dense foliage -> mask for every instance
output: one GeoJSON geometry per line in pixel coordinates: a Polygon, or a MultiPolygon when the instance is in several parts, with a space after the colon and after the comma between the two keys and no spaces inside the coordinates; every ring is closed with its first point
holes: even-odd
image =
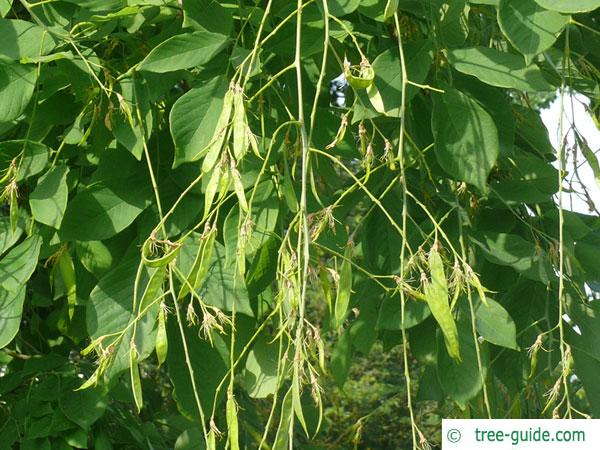
{"type": "Polygon", "coordinates": [[[599,120],[600,0],[225,0],[0,0],[0,350],[0,445],[22,449],[113,448],[152,449],[425,448],[438,442],[439,417],[600,417],[600,305],[590,293],[600,284],[598,211],[577,172],[583,160],[600,176],[594,145],[578,133],[576,125],[560,119],[556,132],[573,137],[554,150],[538,111],[556,92],[566,110],[574,90],[591,98],[590,113],[599,120]],[[564,210],[564,193],[581,196],[589,203],[590,215],[564,210]]]}

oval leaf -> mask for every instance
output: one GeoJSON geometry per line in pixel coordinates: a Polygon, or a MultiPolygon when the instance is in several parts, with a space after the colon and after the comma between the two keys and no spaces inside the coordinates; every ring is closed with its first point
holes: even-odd
{"type": "Polygon", "coordinates": [[[503,0],[499,3],[498,20],[501,30],[509,40],[525,57],[526,61],[530,62],[537,55],[552,46],[569,21],[570,17],[556,12],[546,10],[533,0],[521,0],[517,1],[503,0]]]}
{"type": "Polygon", "coordinates": [[[552,91],[556,89],[545,80],[539,68],[535,66],[527,67],[524,60],[517,55],[483,47],[473,47],[452,50],[448,52],[448,59],[455,69],[465,74],[474,76],[484,83],[494,86],[506,88],[511,88],[524,91],[552,91]]]}
{"type": "Polygon", "coordinates": [[[205,64],[215,56],[226,46],[228,39],[222,34],[211,33],[206,31],[197,31],[192,33],[173,36],[153,49],[139,65],[137,70],[161,73],[170,72],[182,69],[186,69],[205,64]]]}
{"type": "Polygon", "coordinates": [[[498,132],[491,116],[472,98],[456,90],[450,88],[443,94],[434,95],[434,105],[432,117],[432,129],[435,140],[435,151],[437,159],[443,169],[458,180],[465,181],[476,186],[483,192],[487,192],[487,178],[490,171],[495,164],[499,151],[498,132]]]}

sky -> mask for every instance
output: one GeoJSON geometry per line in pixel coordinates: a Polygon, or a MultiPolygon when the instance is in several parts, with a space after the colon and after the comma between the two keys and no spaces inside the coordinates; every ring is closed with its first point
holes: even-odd
{"type": "MultiPolygon", "coordinates": [[[[586,139],[589,147],[600,158],[600,132],[585,107],[590,103],[589,99],[583,95],[576,93],[572,96],[566,93],[563,100],[564,107],[563,132],[568,133],[567,137],[568,147],[572,146],[574,142],[574,135],[570,129],[573,124],[580,134],[586,139]]],[[[549,107],[541,112],[541,118],[549,132],[550,140],[556,149],[559,145],[560,140],[560,122],[561,98],[559,94],[549,107]]],[[[579,173],[582,182],[586,187],[597,209],[600,210],[600,189],[594,177],[593,171],[579,150],[577,156],[577,161],[580,166],[579,173]]],[[[563,205],[565,209],[585,214],[591,214],[585,200],[574,194],[563,193],[563,205]]],[[[573,153],[569,152],[567,163],[568,178],[573,174],[573,153]]]]}

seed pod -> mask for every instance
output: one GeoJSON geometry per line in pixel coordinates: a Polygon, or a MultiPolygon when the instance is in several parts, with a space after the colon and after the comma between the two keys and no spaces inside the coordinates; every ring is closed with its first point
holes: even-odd
{"type": "Polygon", "coordinates": [[[325,359],[325,352],[324,343],[322,339],[319,339],[317,342],[318,356],[319,366],[322,372],[324,373],[326,372],[325,359]]]}
{"type": "Polygon", "coordinates": [[[350,261],[352,255],[353,243],[349,242],[345,249],[344,256],[341,266],[338,286],[334,311],[335,328],[338,328],[342,325],[345,319],[350,300],[352,284],[352,267],[350,261]]]}
{"type": "Polygon", "coordinates": [[[391,143],[390,143],[388,139],[385,139],[384,150],[384,157],[387,162],[388,166],[391,170],[396,170],[395,160],[395,156],[393,152],[393,148],[391,143]]]}
{"type": "Polygon", "coordinates": [[[259,159],[264,160],[264,159],[260,153],[257,140],[253,133],[252,132],[248,126],[247,128],[247,137],[251,148],[253,152],[259,159]]]}
{"type": "Polygon", "coordinates": [[[248,128],[246,115],[243,100],[243,92],[239,86],[238,86],[234,93],[233,104],[234,111],[233,114],[233,123],[232,127],[233,139],[233,155],[236,161],[240,161],[246,153],[248,146],[247,132],[248,128]]]}
{"type": "Polygon", "coordinates": [[[64,287],[67,293],[68,311],[69,319],[73,319],[74,309],[77,302],[76,291],[76,278],[73,260],[67,248],[64,248],[61,252],[58,261],[59,268],[64,287]]]}
{"type": "Polygon", "coordinates": [[[240,208],[245,212],[249,211],[248,210],[248,205],[246,200],[245,193],[243,185],[239,171],[238,171],[234,160],[232,159],[230,162],[230,166],[231,178],[233,181],[234,190],[238,199],[240,208]]]}
{"type": "Polygon", "coordinates": [[[156,239],[151,236],[144,243],[142,247],[142,262],[148,267],[164,267],[176,257],[181,247],[181,244],[177,242],[174,243],[170,242],[159,242],[158,246],[156,239]],[[160,246],[166,246],[169,250],[161,256],[153,259],[152,256],[160,246]]]}
{"type": "Polygon", "coordinates": [[[345,72],[346,78],[351,86],[355,89],[367,89],[373,82],[375,75],[374,70],[367,59],[363,59],[359,65],[350,65],[347,61],[345,64],[345,72]]]}
{"type": "Polygon", "coordinates": [[[361,156],[365,157],[367,152],[368,140],[367,131],[362,121],[359,124],[358,132],[359,136],[359,145],[360,143],[359,149],[361,156]]]}
{"type": "Polygon", "coordinates": [[[141,410],[143,405],[143,401],[141,383],[139,372],[138,359],[138,353],[134,345],[130,350],[130,374],[132,389],[134,400],[138,414],[141,410]]]}
{"type": "Polygon", "coordinates": [[[203,218],[207,217],[209,213],[215,196],[219,187],[222,173],[220,167],[216,167],[212,169],[212,171],[206,189],[205,194],[205,198],[204,213],[203,218]]]}
{"type": "Polygon", "coordinates": [[[215,226],[210,227],[207,225],[201,239],[195,259],[187,279],[187,283],[184,283],[177,298],[179,299],[183,298],[189,291],[190,286],[194,289],[200,287],[208,271],[212,255],[217,230],[215,226]]]}
{"type": "Polygon", "coordinates": [[[374,157],[373,147],[371,143],[369,142],[367,146],[366,151],[363,162],[364,163],[365,171],[365,178],[364,183],[368,183],[367,182],[370,177],[371,170],[372,168],[374,157]]]}
{"type": "Polygon", "coordinates": [[[228,396],[226,406],[226,416],[228,431],[228,438],[230,447],[230,450],[239,450],[239,431],[238,427],[237,406],[233,394],[229,388],[227,396],[228,396]]]}
{"type": "Polygon", "coordinates": [[[77,391],[84,390],[97,385],[98,381],[100,366],[82,385],[75,389],[73,390],[77,391]]]}
{"type": "Polygon", "coordinates": [[[227,134],[233,103],[233,88],[230,86],[224,97],[224,103],[212,138],[208,146],[201,150],[193,159],[196,159],[206,155],[205,159],[202,166],[202,171],[206,173],[213,168],[217,161],[227,134]]]}
{"type": "Polygon", "coordinates": [[[434,317],[441,328],[449,355],[457,361],[461,360],[457,328],[449,306],[449,298],[447,280],[444,271],[443,262],[436,246],[430,252],[428,260],[431,276],[431,281],[425,280],[424,285],[424,291],[427,303],[434,317]]]}
{"type": "Polygon", "coordinates": [[[295,414],[303,428],[307,436],[309,435],[306,423],[304,416],[300,398],[299,366],[300,362],[298,358],[294,362],[293,372],[292,387],[292,401],[293,407],[295,414]]]}
{"type": "Polygon", "coordinates": [[[158,316],[157,335],[156,333],[155,348],[156,354],[159,366],[163,364],[166,360],[167,355],[168,351],[168,340],[166,330],[166,320],[165,313],[163,305],[160,305],[158,316]]]}
{"type": "Polygon", "coordinates": [[[488,306],[488,304],[485,293],[485,290],[480,281],[478,276],[473,272],[469,269],[468,280],[469,284],[474,287],[477,291],[480,298],[484,305],[488,306]]]}
{"type": "Polygon", "coordinates": [[[212,171],[217,163],[221,155],[221,147],[215,145],[211,146],[203,161],[201,169],[203,173],[208,173],[212,171]]]}
{"type": "Polygon", "coordinates": [[[250,241],[252,234],[252,228],[253,224],[250,216],[246,216],[240,226],[236,249],[237,266],[240,274],[243,278],[245,274],[246,260],[246,244],[250,241]]]}
{"type": "Polygon", "coordinates": [[[218,195],[217,200],[221,200],[226,194],[230,188],[232,178],[230,170],[227,170],[226,165],[226,161],[221,168],[221,177],[219,181],[218,190],[218,195]]]}
{"type": "Polygon", "coordinates": [[[212,429],[211,429],[208,434],[207,443],[207,450],[216,450],[216,442],[215,431],[212,429]]]}
{"type": "Polygon", "coordinates": [[[284,169],[282,188],[284,197],[287,205],[291,212],[296,213],[299,207],[295,191],[293,185],[291,177],[289,173],[287,162],[286,161],[284,169]]]}
{"type": "Polygon", "coordinates": [[[13,234],[17,229],[19,213],[19,209],[17,197],[17,191],[16,187],[10,192],[10,208],[9,212],[10,216],[10,224],[13,234]]]}
{"type": "Polygon", "coordinates": [[[142,313],[159,297],[162,287],[164,281],[166,277],[166,266],[162,266],[155,269],[152,273],[142,296],[139,307],[139,312],[142,313]]]}
{"type": "Polygon", "coordinates": [[[284,397],[282,402],[280,419],[274,442],[271,450],[288,450],[290,438],[290,427],[293,422],[293,409],[291,387],[290,387],[284,397]]]}
{"type": "Polygon", "coordinates": [[[341,121],[340,126],[337,131],[335,139],[329,144],[325,148],[328,149],[335,147],[344,138],[348,123],[348,117],[346,113],[344,116],[343,114],[341,121]]]}
{"type": "Polygon", "coordinates": [[[319,277],[328,307],[328,311],[331,317],[333,313],[333,304],[331,292],[331,283],[328,276],[327,269],[321,268],[319,273],[319,277]]]}

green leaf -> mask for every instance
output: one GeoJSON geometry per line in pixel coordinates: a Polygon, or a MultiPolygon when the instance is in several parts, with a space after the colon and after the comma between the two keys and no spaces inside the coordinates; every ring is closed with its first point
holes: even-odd
{"type": "Polygon", "coordinates": [[[460,91],[478,101],[483,108],[488,112],[494,121],[498,132],[500,155],[509,155],[513,153],[514,149],[516,125],[509,96],[502,89],[490,86],[480,82],[469,76],[465,76],[457,73],[453,80],[453,86],[460,91]]]}
{"type": "Polygon", "coordinates": [[[352,352],[350,335],[348,331],[345,331],[338,339],[332,351],[330,364],[333,377],[337,385],[342,388],[347,378],[351,363],[352,352]]]}
{"type": "Polygon", "coordinates": [[[6,16],[9,11],[10,11],[11,7],[12,0],[0,0],[0,17],[2,17],[6,16]]]}
{"type": "Polygon", "coordinates": [[[139,78],[132,78],[128,77],[120,81],[122,101],[114,120],[112,130],[119,143],[125,147],[135,156],[137,160],[140,160],[144,149],[144,140],[148,141],[152,132],[153,122],[152,109],[149,100],[150,96],[147,83],[139,78]],[[141,117],[142,123],[139,122],[141,117]]]}
{"type": "Polygon", "coordinates": [[[204,149],[211,143],[223,106],[224,96],[228,89],[228,82],[222,75],[202,84],[200,87],[192,89],[178,99],[171,110],[169,118],[171,133],[175,146],[175,158],[173,164],[174,168],[185,162],[190,162],[196,160],[204,149]]]}
{"type": "Polygon", "coordinates": [[[465,74],[474,76],[484,83],[494,86],[534,92],[538,91],[542,92],[551,91],[556,89],[548,83],[537,66],[526,66],[525,61],[517,55],[496,50],[491,48],[481,47],[472,47],[452,50],[448,51],[448,59],[455,69],[465,74]]]}
{"type": "MultiPolygon", "coordinates": [[[[478,365],[476,349],[470,321],[467,319],[466,314],[457,321],[458,334],[461,351],[461,363],[450,357],[446,350],[446,346],[441,344],[441,332],[439,336],[437,367],[438,379],[445,394],[454,400],[460,405],[464,407],[468,401],[477,395],[482,387],[482,383],[481,376],[478,365]]],[[[484,379],[487,373],[488,356],[486,351],[481,352],[484,379]]],[[[480,350],[486,350],[482,346],[480,350]]]]}
{"type": "Polygon", "coordinates": [[[499,151],[498,132],[491,116],[472,98],[452,88],[447,88],[445,94],[435,94],[434,99],[434,105],[432,117],[432,129],[435,140],[435,151],[437,159],[443,169],[458,180],[465,181],[476,186],[483,192],[487,191],[487,178],[490,171],[495,164],[499,151]]]}
{"type": "Polygon", "coordinates": [[[168,371],[173,387],[172,395],[176,402],[180,413],[190,420],[195,421],[199,420],[200,416],[195,400],[183,345],[181,338],[185,338],[189,353],[189,359],[192,367],[200,402],[204,411],[210,411],[217,387],[222,378],[226,373],[227,367],[218,351],[207,342],[199,337],[198,330],[190,327],[184,327],[183,336],[177,324],[177,320],[168,320],[167,325],[167,330],[169,346],[167,359],[168,371]]]}
{"type": "Polygon", "coordinates": [[[104,413],[107,407],[107,402],[101,388],[93,388],[84,390],[74,391],[70,389],[63,391],[60,400],[60,409],[68,419],[75,423],[85,430],[88,430],[104,413]]]}
{"type": "Polygon", "coordinates": [[[260,334],[250,351],[246,360],[245,372],[244,376],[243,383],[250,397],[255,398],[264,398],[275,393],[277,388],[277,377],[279,341],[269,344],[270,338],[267,334],[260,334]]]}
{"type": "MultiPolygon", "coordinates": [[[[402,82],[402,75],[399,69],[400,61],[398,49],[394,47],[380,54],[373,62],[373,68],[375,72],[374,84],[378,91],[383,102],[383,108],[387,116],[400,117],[402,82]]],[[[404,56],[409,80],[416,83],[423,83],[430,69],[433,59],[433,49],[432,42],[428,40],[421,40],[404,45],[404,56]]],[[[408,86],[406,96],[407,103],[419,92],[415,86],[408,86]]],[[[373,105],[377,110],[377,105],[373,105]]]]}
{"type": "MultiPolygon", "coordinates": [[[[374,209],[368,216],[364,224],[365,228],[362,245],[365,261],[371,271],[378,273],[391,273],[398,269],[400,260],[401,241],[397,232],[394,228],[390,227],[388,219],[380,209],[374,209]],[[379,236],[376,240],[371,239],[372,236],[379,236]]],[[[386,210],[400,213],[397,205],[401,203],[401,199],[392,192],[390,192],[383,204],[386,210]]]]}
{"type": "Polygon", "coordinates": [[[600,281],[600,267],[597,262],[598,253],[598,249],[600,246],[600,232],[596,230],[576,242],[575,249],[575,255],[582,267],[586,281],[600,281]]]}
{"type": "Polygon", "coordinates": [[[37,70],[35,66],[31,65],[24,65],[2,62],[0,62],[0,122],[9,122],[19,118],[23,113],[31,100],[35,87],[37,79],[37,70]]]}
{"type": "Polygon", "coordinates": [[[511,267],[528,278],[546,283],[553,272],[545,252],[531,242],[524,239],[520,235],[502,233],[488,232],[474,233],[470,237],[471,241],[481,249],[486,259],[492,263],[511,267]]]}
{"type": "Polygon", "coordinates": [[[113,236],[131,224],[135,219],[149,204],[145,195],[147,191],[145,186],[134,186],[127,196],[120,196],[109,188],[101,185],[95,185],[80,192],[68,205],[61,230],[61,235],[64,240],[71,241],[79,240],[83,241],[100,240],[113,236]]]}
{"type": "Polygon", "coordinates": [[[508,204],[517,204],[521,202],[535,203],[552,202],[552,195],[558,190],[557,181],[558,174],[556,169],[549,163],[528,153],[520,152],[509,160],[509,168],[510,176],[500,180],[495,180],[491,185],[495,195],[508,204]]]}
{"type": "Polygon", "coordinates": [[[535,0],[539,5],[547,9],[564,13],[573,13],[590,12],[600,7],[600,0],[535,0]]]}
{"type": "Polygon", "coordinates": [[[378,304],[368,294],[373,284],[370,280],[362,285],[357,291],[356,297],[358,298],[358,303],[357,307],[359,312],[358,317],[353,321],[349,331],[353,347],[366,355],[369,353],[376,340],[378,332],[377,328],[378,308],[378,304]]]}
{"type": "Polygon", "coordinates": [[[386,6],[384,12],[384,20],[387,20],[391,18],[396,12],[398,8],[399,0],[387,0],[386,6]]]}
{"type": "Polygon", "coordinates": [[[582,302],[579,298],[570,293],[567,296],[567,312],[569,319],[573,325],[567,326],[566,334],[569,345],[574,348],[600,361],[600,305],[594,301],[586,303],[582,302]],[[577,332],[572,328],[575,324],[577,327],[577,332]]]}
{"type": "Polygon", "coordinates": [[[17,227],[17,229],[13,231],[11,226],[9,217],[1,216],[0,219],[0,256],[3,255],[5,251],[12,247],[19,239],[23,232],[22,228],[17,227]]]}
{"type": "Polygon", "coordinates": [[[533,58],[553,45],[560,34],[569,21],[570,17],[556,12],[546,10],[533,0],[521,0],[517,2],[508,0],[500,0],[498,12],[498,22],[503,33],[509,40],[525,57],[528,64],[533,58]]]}
{"type": "Polygon", "coordinates": [[[91,11],[107,11],[116,10],[124,7],[128,4],[126,0],[65,0],[66,2],[71,3],[91,11]]]}
{"type": "Polygon", "coordinates": [[[23,58],[32,58],[47,54],[55,48],[56,44],[56,40],[42,27],[28,21],[18,20],[0,19],[0,42],[4,42],[0,49],[0,59],[17,61],[23,58]]]}
{"type": "Polygon", "coordinates": [[[357,9],[360,4],[360,0],[329,0],[328,5],[329,13],[333,15],[338,17],[346,15],[351,13],[357,9]]]}
{"type": "Polygon", "coordinates": [[[437,14],[432,14],[431,20],[438,22],[436,33],[447,47],[457,47],[463,45],[469,33],[468,19],[469,11],[465,0],[453,0],[451,1],[443,0],[430,1],[430,7],[433,13],[437,8],[437,14]]]}
{"type": "MultiPolygon", "coordinates": [[[[256,189],[256,194],[252,206],[251,214],[252,226],[252,233],[247,239],[245,250],[246,258],[252,258],[258,251],[272,236],[279,216],[279,200],[272,182],[268,180],[260,183],[256,189]]],[[[226,252],[226,260],[227,264],[233,264],[236,259],[236,253],[239,231],[240,233],[240,215],[239,208],[232,208],[226,219],[223,227],[226,252]]]]}
{"type": "Polygon", "coordinates": [[[216,0],[184,0],[182,5],[184,16],[183,27],[191,27],[197,30],[203,30],[228,36],[230,35],[233,24],[232,14],[226,9],[216,0]]]}
{"type": "Polygon", "coordinates": [[[20,326],[23,307],[25,298],[26,288],[23,287],[16,293],[6,290],[0,290],[0,348],[2,348],[9,344],[16,335],[20,326]]]}
{"type": "Polygon", "coordinates": [[[133,289],[139,256],[136,251],[129,250],[126,256],[103,277],[99,281],[90,294],[86,309],[86,326],[90,337],[95,338],[122,330],[128,323],[132,314],[133,296],[133,289]]]}
{"type": "Polygon", "coordinates": [[[36,266],[42,239],[38,235],[30,237],[9,251],[0,261],[0,288],[15,293],[19,291],[31,276],[36,266]]]}
{"type": "Polygon", "coordinates": [[[177,438],[175,443],[174,450],[206,450],[205,444],[204,437],[201,430],[197,427],[193,427],[183,431],[177,438]]]}
{"type": "Polygon", "coordinates": [[[228,38],[221,34],[212,33],[205,31],[197,31],[192,33],[173,36],[155,47],[138,66],[138,70],[161,73],[170,72],[182,69],[186,69],[206,64],[215,56],[223,50],[228,43],[228,38]]]}
{"type": "Polygon", "coordinates": [[[8,167],[12,160],[16,158],[17,160],[18,171],[16,181],[22,181],[41,172],[46,166],[49,160],[50,149],[44,144],[37,142],[25,140],[13,140],[9,141],[0,142],[0,167],[8,167]]]}
{"type": "Polygon", "coordinates": [[[592,412],[592,417],[596,419],[600,418],[600,385],[598,382],[598,373],[600,373],[600,360],[591,357],[586,353],[573,347],[572,352],[573,358],[575,365],[575,373],[582,382],[586,396],[586,398],[590,404],[592,412]]]}
{"type": "MultiPolygon", "coordinates": [[[[103,277],[93,289],[86,304],[86,326],[89,336],[93,339],[106,335],[111,335],[103,341],[104,347],[114,343],[114,360],[107,374],[109,380],[130,366],[130,344],[133,338],[133,327],[129,327],[125,333],[121,334],[137,314],[133,310],[133,296],[137,270],[140,259],[139,249],[133,244],[117,265],[103,277]]],[[[135,343],[138,354],[137,361],[140,362],[154,351],[156,329],[155,327],[159,305],[155,304],[149,311],[138,320],[136,328],[135,343]]],[[[150,277],[147,271],[143,269],[138,286],[138,303],[141,296],[146,290],[150,277]]]]}
{"type": "Polygon", "coordinates": [[[275,237],[270,237],[255,255],[248,270],[246,278],[246,282],[249,295],[252,298],[256,297],[269,287],[276,277],[277,267],[277,258],[280,247],[280,241],[275,237]]]}
{"type": "MultiPolygon", "coordinates": [[[[197,289],[197,293],[202,297],[207,304],[217,307],[226,311],[231,311],[235,302],[236,312],[250,316],[254,315],[250,303],[247,290],[244,281],[240,276],[238,272],[233,265],[226,264],[225,255],[225,248],[218,242],[215,241],[210,261],[206,275],[197,289]]],[[[198,243],[193,239],[187,239],[181,249],[178,259],[178,264],[183,274],[189,273],[198,249],[198,243]]]]}
{"type": "Polygon", "coordinates": [[[85,268],[87,270],[98,278],[101,278],[104,274],[110,270],[114,262],[113,255],[107,246],[102,241],[78,241],[75,245],[75,249],[80,262],[85,268]]]}
{"type": "Polygon", "coordinates": [[[0,261],[0,348],[7,346],[17,333],[19,329],[26,289],[26,284],[36,268],[42,241],[41,237],[33,235],[9,251],[0,261]]]}
{"type": "Polygon", "coordinates": [[[526,148],[527,144],[539,156],[553,159],[556,151],[550,141],[548,130],[541,119],[540,114],[531,108],[523,106],[517,104],[513,104],[514,116],[516,120],[518,136],[526,143],[520,143],[526,148]]]}
{"type": "Polygon", "coordinates": [[[411,355],[413,355],[420,364],[431,366],[435,365],[437,361],[437,340],[433,338],[437,332],[437,323],[433,320],[426,320],[409,331],[409,342],[411,355]]]}
{"type": "Polygon", "coordinates": [[[491,343],[516,350],[518,347],[516,340],[516,327],[514,322],[508,312],[497,302],[489,298],[486,298],[487,305],[480,301],[475,308],[477,330],[485,340],[491,343]]]}
{"type": "Polygon", "coordinates": [[[84,188],[68,203],[60,232],[61,239],[68,241],[89,241],[106,239],[120,232],[128,226],[151,204],[152,192],[147,173],[142,165],[137,163],[129,164],[134,159],[129,156],[127,160],[115,154],[114,163],[121,163],[123,168],[130,168],[133,172],[118,173],[113,180],[108,176],[110,171],[118,170],[118,167],[113,167],[111,163],[107,163],[104,169],[100,167],[95,175],[103,181],[84,188]]]}
{"type": "Polygon", "coordinates": [[[37,221],[57,229],[60,227],[67,204],[68,188],[66,179],[69,169],[67,166],[62,165],[54,167],[38,180],[37,186],[30,196],[29,201],[33,217],[37,221]]]}
{"type": "MultiPolygon", "coordinates": [[[[384,296],[379,312],[377,326],[378,330],[401,330],[402,319],[400,298],[397,296],[384,296]]],[[[432,314],[425,301],[408,298],[405,304],[404,328],[408,329],[419,324],[432,314]]]]}

